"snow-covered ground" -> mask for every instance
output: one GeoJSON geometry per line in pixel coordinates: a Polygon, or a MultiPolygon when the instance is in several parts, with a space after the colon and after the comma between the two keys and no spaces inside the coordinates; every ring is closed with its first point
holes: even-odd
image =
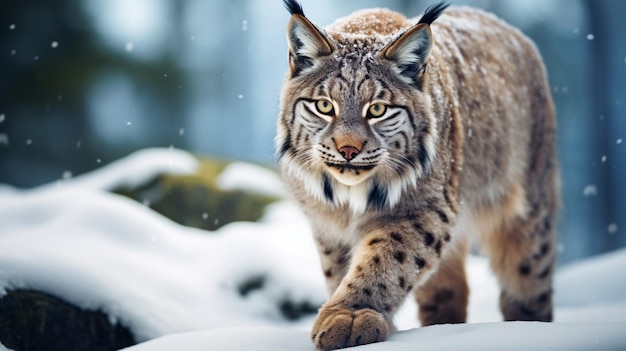
{"type": "MultiPolygon", "coordinates": [[[[281,315],[280,306],[285,303],[319,305],[327,298],[315,248],[305,219],[291,203],[284,201],[272,205],[259,223],[231,223],[212,233],[179,225],[134,201],[106,191],[116,186],[139,184],[161,172],[188,173],[196,169],[196,160],[185,152],[168,149],[142,151],[92,173],[29,190],[0,186],[0,296],[10,289],[29,288],[57,295],[80,307],[106,312],[112,319],[129,327],[142,344],[128,349],[133,351],[188,350],[313,350],[308,333],[314,316],[290,322],[281,315]],[[256,289],[246,290],[244,285],[253,279],[259,283],[256,289]]],[[[469,324],[417,328],[415,302],[407,301],[395,319],[400,330],[388,342],[363,346],[363,350],[589,350],[626,350],[626,249],[559,268],[555,285],[555,323],[501,323],[497,306],[498,288],[485,260],[479,257],[469,257],[467,270],[472,291],[469,310],[469,324]]],[[[225,169],[217,183],[229,188],[256,189],[263,193],[283,194],[278,180],[264,169],[251,165],[236,163],[225,169]]]]}

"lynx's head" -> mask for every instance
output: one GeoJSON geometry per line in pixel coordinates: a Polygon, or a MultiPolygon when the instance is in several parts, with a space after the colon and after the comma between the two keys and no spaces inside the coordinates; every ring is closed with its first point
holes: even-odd
{"type": "Polygon", "coordinates": [[[433,43],[430,25],[448,5],[440,4],[429,8],[417,24],[412,25],[403,15],[386,10],[369,10],[356,12],[322,30],[306,18],[300,5],[294,0],[285,0],[285,5],[292,15],[287,30],[289,50],[289,70],[282,89],[276,143],[279,165],[285,177],[294,177],[302,182],[309,193],[321,200],[335,205],[348,204],[356,212],[361,212],[373,206],[379,208],[396,205],[404,189],[415,185],[419,178],[428,173],[435,158],[436,126],[430,106],[430,95],[426,93],[428,82],[425,76],[429,53],[433,43]]]}

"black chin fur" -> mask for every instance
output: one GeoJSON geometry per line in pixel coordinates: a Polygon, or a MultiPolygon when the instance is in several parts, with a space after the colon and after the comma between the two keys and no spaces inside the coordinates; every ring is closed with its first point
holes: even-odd
{"type": "Polygon", "coordinates": [[[367,209],[374,207],[378,210],[382,210],[385,206],[387,204],[387,200],[388,192],[386,188],[382,186],[375,180],[372,184],[368,194],[367,201],[367,209]]]}
{"type": "Polygon", "coordinates": [[[322,178],[323,187],[324,195],[328,201],[333,202],[334,202],[334,194],[331,181],[329,177],[326,173],[323,173],[322,178]]]}

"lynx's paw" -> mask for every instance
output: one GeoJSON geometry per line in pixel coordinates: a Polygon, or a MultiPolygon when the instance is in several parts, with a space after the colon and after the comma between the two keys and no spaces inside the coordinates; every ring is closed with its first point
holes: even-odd
{"type": "Polygon", "coordinates": [[[329,308],[323,307],[320,311],[313,327],[312,334],[312,339],[318,350],[330,350],[367,344],[386,340],[389,334],[389,326],[384,316],[372,309],[364,309],[353,311],[343,308],[329,308]]]}

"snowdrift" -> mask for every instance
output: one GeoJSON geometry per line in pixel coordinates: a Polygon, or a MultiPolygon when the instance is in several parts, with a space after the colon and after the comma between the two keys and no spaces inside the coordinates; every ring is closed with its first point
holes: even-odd
{"type": "MultiPolygon", "coordinates": [[[[136,339],[144,342],[128,350],[309,350],[313,349],[308,332],[313,320],[315,307],[323,303],[326,295],[317,255],[306,220],[290,202],[283,201],[270,205],[262,219],[255,223],[234,222],[212,232],[182,226],[158,214],[143,204],[106,191],[116,186],[138,184],[160,173],[193,173],[197,166],[194,157],[182,151],[154,149],[137,153],[93,173],[26,191],[0,185],[0,297],[12,289],[31,289],[55,295],[83,309],[104,311],[109,318],[130,328],[136,339]]],[[[400,330],[388,342],[363,346],[363,350],[502,350],[626,350],[626,249],[560,268],[556,276],[555,293],[555,323],[501,323],[497,305],[498,289],[485,260],[479,257],[469,257],[467,268],[471,290],[468,324],[418,328],[415,303],[407,301],[398,314],[396,322],[400,330]]],[[[257,166],[237,163],[223,170],[217,182],[231,189],[257,189],[259,193],[283,194],[279,180],[270,172],[257,166]]]]}

